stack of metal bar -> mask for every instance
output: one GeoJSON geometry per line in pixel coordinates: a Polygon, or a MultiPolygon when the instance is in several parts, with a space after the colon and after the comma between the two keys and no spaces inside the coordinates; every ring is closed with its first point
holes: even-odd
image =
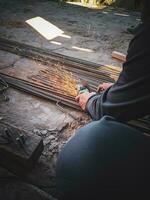
{"type": "Polygon", "coordinates": [[[42,49],[28,45],[9,40],[0,38],[0,49],[22,56],[26,57],[40,63],[45,64],[45,70],[40,70],[36,76],[32,76],[28,77],[28,81],[3,72],[3,70],[0,71],[1,76],[12,86],[33,94],[39,96],[58,102],[59,100],[63,104],[69,106],[73,108],[80,109],[78,105],[75,101],[76,91],[75,86],[79,80],[88,80],[89,86],[91,89],[91,91],[95,91],[98,85],[102,82],[115,82],[120,72],[120,68],[109,66],[105,66],[82,60],[75,58],[73,58],[52,52],[51,51],[42,49]],[[70,80],[66,81],[68,82],[68,86],[64,92],[64,84],[62,84],[61,79],[64,80],[65,72],[70,80]],[[72,80],[74,80],[74,91],[69,87],[72,80]],[[59,79],[57,78],[58,74],[57,71],[61,72],[59,73],[59,79]],[[69,92],[72,91],[72,93],[69,92]]]}

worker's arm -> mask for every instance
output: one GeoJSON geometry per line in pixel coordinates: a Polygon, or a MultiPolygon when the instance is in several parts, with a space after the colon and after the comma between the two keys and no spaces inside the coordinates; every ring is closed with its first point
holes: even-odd
{"type": "Polygon", "coordinates": [[[86,110],[89,114],[91,116],[92,120],[98,120],[103,116],[103,112],[102,105],[103,99],[105,95],[103,94],[104,92],[107,93],[107,91],[115,84],[113,83],[102,83],[104,84],[100,84],[98,87],[97,92],[101,92],[102,93],[97,93],[97,94],[90,97],[87,102],[86,106],[86,110]]]}
{"type": "Polygon", "coordinates": [[[102,115],[101,110],[101,100],[102,96],[99,94],[100,95],[95,95],[90,98],[89,99],[87,102],[86,106],[86,110],[90,116],[91,116],[92,120],[98,120],[100,119],[102,115]]]}
{"type": "MultiPolygon", "coordinates": [[[[101,103],[101,94],[99,93],[96,94],[93,92],[89,93],[86,93],[80,94],[75,98],[76,100],[79,104],[82,109],[82,110],[87,111],[93,120],[97,120],[101,118],[101,107],[100,109],[101,103]]],[[[113,85],[113,83],[102,83],[104,84],[100,84],[97,89],[97,92],[102,92],[104,91],[113,85]]]]}
{"type": "Polygon", "coordinates": [[[76,100],[79,104],[82,109],[82,110],[87,111],[89,115],[90,115],[93,120],[97,120],[100,119],[101,115],[100,108],[101,102],[100,104],[101,95],[98,95],[94,93],[84,93],[79,95],[75,98],[76,100]]]}
{"type": "MultiPolygon", "coordinates": [[[[123,69],[118,79],[114,85],[104,91],[102,95],[98,95],[90,96],[86,101],[86,110],[91,116],[93,120],[98,120],[104,115],[109,115],[114,117],[119,120],[126,121],[139,118],[150,114],[150,108],[149,104],[150,100],[150,45],[150,23],[144,23],[139,25],[138,29],[134,37],[130,43],[128,50],[126,62],[123,65],[123,69]]],[[[81,99],[83,100],[84,95],[81,99]]],[[[80,98],[79,101],[81,104],[80,98]]]]}
{"type": "Polygon", "coordinates": [[[103,83],[99,85],[97,89],[97,92],[101,92],[105,90],[114,84],[115,83],[103,83]]]}
{"type": "Polygon", "coordinates": [[[83,93],[78,95],[75,99],[79,104],[82,109],[82,110],[86,110],[86,105],[88,101],[91,97],[95,96],[95,93],[94,92],[88,93],[90,92],[86,93],[83,93]]]}

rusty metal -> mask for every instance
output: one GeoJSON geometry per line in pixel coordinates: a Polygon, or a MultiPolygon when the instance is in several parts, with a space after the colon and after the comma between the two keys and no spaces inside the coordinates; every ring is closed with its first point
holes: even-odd
{"type": "Polygon", "coordinates": [[[57,95],[57,93],[55,93],[55,90],[53,94],[51,91],[51,93],[47,91],[44,89],[38,88],[40,87],[35,87],[35,85],[30,84],[26,81],[24,81],[11,77],[7,75],[2,75],[3,79],[4,77],[5,79],[9,85],[21,90],[32,94],[37,96],[45,98],[49,100],[51,100],[55,102],[60,101],[61,99],[62,104],[63,104],[70,107],[74,108],[78,110],[81,110],[77,103],[74,101],[69,99],[68,96],[61,94],[62,95],[57,95]]]}
{"type": "Polygon", "coordinates": [[[86,73],[90,72],[91,74],[94,73],[94,78],[96,74],[97,75],[101,76],[112,82],[113,81],[117,78],[120,72],[120,69],[116,67],[106,66],[83,60],[66,56],[56,53],[53,52],[47,49],[43,49],[35,47],[29,45],[6,39],[0,38],[0,49],[14,53],[43,63],[52,65],[57,64],[63,65],[69,70],[81,70],[81,71],[86,73]],[[112,76],[113,78],[110,77],[112,76]]]}
{"type": "Polygon", "coordinates": [[[58,66],[61,66],[69,73],[74,75],[75,79],[88,80],[91,91],[95,91],[99,83],[104,82],[114,82],[118,75],[119,72],[120,71],[113,67],[113,68],[106,66],[89,62],[75,58],[73,58],[52,52],[51,51],[42,49],[28,45],[5,39],[0,38],[0,49],[14,53],[19,55],[24,56],[47,65],[45,70],[40,70],[38,74],[28,77],[28,81],[22,80],[17,77],[12,77],[5,74],[1,71],[3,75],[12,86],[22,89],[26,91],[29,89],[29,92],[32,93],[32,90],[36,95],[40,96],[40,92],[42,96],[54,100],[60,100],[66,104],[75,107],[79,107],[75,101],[74,96],[69,93],[69,89],[66,89],[64,85],[62,88],[63,83],[62,81],[54,69],[58,66]]]}

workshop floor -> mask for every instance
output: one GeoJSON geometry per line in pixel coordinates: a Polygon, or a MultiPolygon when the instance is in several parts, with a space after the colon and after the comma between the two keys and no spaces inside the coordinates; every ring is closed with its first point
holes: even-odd
{"type": "MultiPolygon", "coordinates": [[[[61,4],[48,0],[16,1],[18,0],[10,1],[0,0],[0,37],[7,38],[35,46],[49,49],[55,52],[74,57],[102,64],[113,65],[120,67],[122,64],[111,58],[111,53],[115,50],[126,54],[128,43],[133,36],[126,32],[127,27],[138,24],[139,18],[139,13],[131,12],[127,12],[119,9],[109,8],[105,8],[101,10],[97,10],[66,4],[61,4]],[[63,31],[66,37],[59,36],[50,40],[48,40],[35,31],[35,30],[25,23],[25,21],[38,16],[50,22],[63,31]]],[[[26,179],[26,181],[18,180],[10,173],[8,177],[8,172],[4,169],[0,168],[0,177],[2,181],[0,181],[0,199],[8,199],[15,200],[16,196],[20,199],[28,200],[30,196],[37,200],[42,198],[45,199],[52,199],[56,196],[55,183],[55,165],[58,152],[68,139],[74,134],[76,129],[89,121],[88,115],[71,109],[65,108],[67,112],[69,112],[81,120],[75,120],[65,113],[59,110],[55,103],[38,98],[11,88],[9,88],[6,94],[9,98],[9,102],[0,102],[0,117],[2,117],[8,122],[39,135],[44,138],[45,149],[36,167],[30,175],[26,179]]],[[[0,68],[3,68],[20,63],[26,67],[28,64],[28,60],[7,52],[0,51],[0,68]]]]}

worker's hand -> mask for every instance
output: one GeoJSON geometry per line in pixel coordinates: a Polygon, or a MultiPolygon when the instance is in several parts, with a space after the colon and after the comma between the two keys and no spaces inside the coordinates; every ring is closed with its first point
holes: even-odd
{"type": "Polygon", "coordinates": [[[89,98],[95,94],[95,92],[90,92],[92,93],[83,93],[78,95],[75,99],[79,104],[82,109],[85,110],[86,109],[86,105],[89,98]]]}
{"type": "Polygon", "coordinates": [[[100,84],[97,89],[97,92],[101,92],[105,90],[114,84],[112,83],[102,83],[104,84],[100,84]]]}

